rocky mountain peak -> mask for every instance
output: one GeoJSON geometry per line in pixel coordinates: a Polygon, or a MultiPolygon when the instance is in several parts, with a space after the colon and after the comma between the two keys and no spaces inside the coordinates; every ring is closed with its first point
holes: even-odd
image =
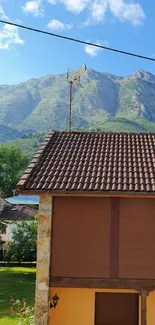
{"type": "Polygon", "coordinates": [[[149,72],[145,70],[137,70],[134,75],[137,79],[138,78],[148,81],[155,81],[155,76],[149,72]]]}

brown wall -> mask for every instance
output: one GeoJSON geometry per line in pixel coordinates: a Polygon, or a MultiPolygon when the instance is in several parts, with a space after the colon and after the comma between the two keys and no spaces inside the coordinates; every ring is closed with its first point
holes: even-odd
{"type": "Polygon", "coordinates": [[[155,278],[155,199],[124,199],[122,198],[120,202],[119,229],[119,277],[136,278],[155,278]]]}
{"type": "Polygon", "coordinates": [[[110,202],[109,198],[60,197],[54,197],[53,218],[52,241],[51,268],[51,273],[53,276],[76,277],[76,276],[83,277],[109,277],[109,224],[110,202]]]}
{"type": "Polygon", "coordinates": [[[54,197],[52,239],[51,270],[51,275],[63,277],[88,277],[121,278],[155,278],[155,200],[144,198],[125,198],[83,197],[54,197]]]}
{"type": "Polygon", "coordinates": [[[105,325],[107,324],[111,325],[115,324],[124,325],[138,325],[139,323],[139,294],[137,293],[113,293],[97,292],[96,294],[95,305],[95,325],[105,325]]]}

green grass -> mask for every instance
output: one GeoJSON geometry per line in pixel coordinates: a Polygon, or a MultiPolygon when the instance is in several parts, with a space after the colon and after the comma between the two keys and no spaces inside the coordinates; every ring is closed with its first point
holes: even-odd
{"type": "Polygon", "coordinates": [[[96,125],[96,127],[92,127],[91,129],[95,131],[95,130],[99,131],[114,132],[155,132],[155,123],[141,120],[136,120],[134,121],[128,120],[124,118],[114,118],[110,120],[107,120],[101,123],[101,122],[96,125]]]}
{"type": "Polygon", "coordinates": [[[9,300],[11,295],[16,299],[26,298],[27,304],[32,306],[34,305],[35,287],[35,275],[36,270],[32,268],[16,267],[8,268],[10,267],[1,267],[0,270],[0,325],[15,325],[17,324],[17,320],[18,319],[13,316],[11,316],[10,309],[10,302],[9,300]]]}

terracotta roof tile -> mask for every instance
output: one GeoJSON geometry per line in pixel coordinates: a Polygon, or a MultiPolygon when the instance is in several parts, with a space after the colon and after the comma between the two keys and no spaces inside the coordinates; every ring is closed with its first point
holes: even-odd
{"type": "Polygon", "coordinates": [[[91,191],[100,192],[110,191],[115,192],[155,192],[155,134],[151,133],[144,134],[128,133],[113,133],[77,132],[62,132],[54,131],[48,136],[37,152],[17,186],[18,191],[28,191],[68,192],[87,192],[91,191]]]}

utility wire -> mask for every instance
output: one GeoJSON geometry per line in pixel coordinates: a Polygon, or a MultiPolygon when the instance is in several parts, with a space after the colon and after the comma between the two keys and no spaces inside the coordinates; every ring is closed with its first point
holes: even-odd
{"type": "Polygon", "coordinates": [[[155,58],[153,58],[138,54],[121,50],[118,49],[105,46],[89,42],[74,38],[69,37],[62,35],[53,33],[38,29],[23,25],[6,21],[4,20],[0,20],[0,23],[5,24],[6,24],[20,28],[31,31],[47,35],[62,39],[70,41],[92,46],[98,48],[114,52],[130,56],[155,62],[155,58]]]}

